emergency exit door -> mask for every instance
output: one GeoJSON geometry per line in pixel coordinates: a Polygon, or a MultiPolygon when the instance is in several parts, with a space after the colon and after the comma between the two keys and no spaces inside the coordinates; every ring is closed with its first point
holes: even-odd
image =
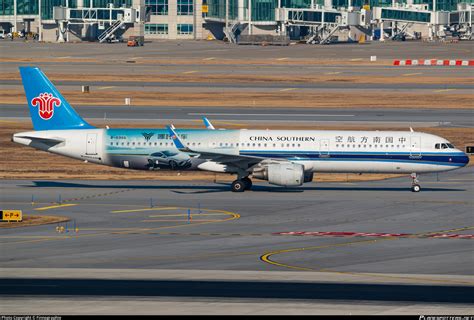
{"type": "Polygon", "coordinates": [[[97,153],[97,134],[87,134],[86,155],[96,155],[97,153]]]}

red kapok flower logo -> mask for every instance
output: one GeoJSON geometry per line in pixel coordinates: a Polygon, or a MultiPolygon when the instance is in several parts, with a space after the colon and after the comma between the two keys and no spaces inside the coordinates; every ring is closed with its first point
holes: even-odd
{"type": "Polygon", "coordinates": [[[32,106],[34,107],[38,106],[38,113],[40,117],[44,120],[48,120],[52,118],[54,114],[54,107],[58,107],[62,104],[60,99],[55,97],[50,93],[42,93],[37,97],[33,98],[31,101],[32,106]]]}

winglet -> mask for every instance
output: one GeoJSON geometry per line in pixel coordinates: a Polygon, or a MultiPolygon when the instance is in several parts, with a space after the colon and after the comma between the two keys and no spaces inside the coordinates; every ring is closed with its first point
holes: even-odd
{"type": "Polygon", "coordinates": [[[172,140],[178,150],[185,152],[190,152],[190,150],[184,145],[176,132],[175,133],[174,126],[172,125],[170,125],[166,127],[172,140]]]}
{"type": "Polygon", "coordinates": [[[207,118],[208,117],[204,117],[203,115],[202,119],[207,129],[211,130],[215,130],[215,128],[212,124],[207,118]]]}

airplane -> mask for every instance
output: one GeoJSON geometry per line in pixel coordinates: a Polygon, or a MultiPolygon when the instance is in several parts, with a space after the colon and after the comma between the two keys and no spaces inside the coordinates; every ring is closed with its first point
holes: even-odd
{"type": "Polygon", "coordinates": [[[13,134],[12,141],[41,150],[93,163],[128,169],[156,171],[163,170],[200,170],[233,174],[238,176],[231,186],[232,192],[242,192],[253,187],[250,177],[267,181],[271,184],[286,187],[300,186],[304,183],[312,181],[315,173],[397,173],[410,174],[412,179],[411,191],[418,193],[421,189],[418,178],[419,173],[439,172],[453,170],[466,166],[469,161],[468,156],[445,139],[435,135],[413,131],[362,131],[328,130],[262,130],[232,129],[218,130],[206,119],[206,129],[176,129],[173,125],[160,129],[97,128],[83,120],[38,67],[19,67],[33,125],[34,131],[13,134]]]}

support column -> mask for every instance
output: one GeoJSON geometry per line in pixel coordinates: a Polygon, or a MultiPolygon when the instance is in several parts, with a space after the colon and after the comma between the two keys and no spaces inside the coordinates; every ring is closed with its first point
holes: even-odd
{"type": "Polygon", "coordinates": [[[380,21],[380,37],[379,41],[383,42],[385,40],[384,37],[384,22],[382,21],[380,21]]]}
{"type": "Polygon", "coordinates": [[[14,20],[13,31],[16,32],[17,32],[17,0],[14,0],[14,20]]]}

